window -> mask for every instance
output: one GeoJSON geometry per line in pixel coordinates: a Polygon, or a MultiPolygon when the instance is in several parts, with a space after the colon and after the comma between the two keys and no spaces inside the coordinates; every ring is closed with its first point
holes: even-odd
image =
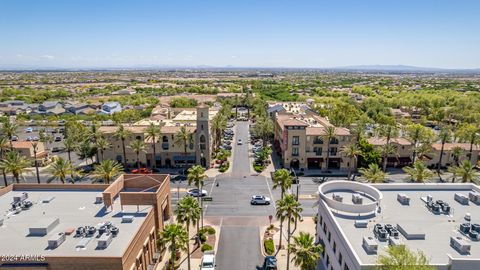
{"type": "Polygon", "coordinates": [[[340,251],[339,253],[339,257],[338,261],[341,266],[343,259],[343,257],[340,251]]]}
{"type": "Polygon", "coordinates": [[[339,142],[337,138],[333,137],[330,139],[330,144],[338,144],[339,142]]]}
{"type": "Polygon", "coordinates": [[[323,230],[325,235],[327,234],[326,222],[325,224],[324,222],[323,226],[323,230]]]}
{"type": "Polygon", "coordinates": [[[316,136],[313,142],[315,144],[323,144],[323,140],[321,136],[316,136]]]}
{"type": "Polygon", "coordinates": [[[321,156],[322,154],[322,147],[314,147],[314,151],[317,156],[321,156]]]}
{"type": "Polygon", "coordinates": [[[337,154],[337,147],[331,147],[330,150],[330,155],[332,156],[336,156],[337,154]]]}
{"type": "Polygon", "coordinates": [[[331,232],[328,232],[328,237],[327,238],[330,243],[331,240],[331,232]]]}
{"type": "Polygon", "coordinates": [[[333,252],[336,253],[336,244],[337,243],[333,242],[333,252]]]}
{"type": "Polygon", "coordinates": [[[344,265],[344,270],[349,270],[349,268],[347,264],[344,265]]]}
{"type": "Polygon", "coordinates": [[[299,156],[299,149],[297,147],[293,147],[295,148],[292,148],[292,156],[299,156]]]}
{"type": "Polygon", "coordinates": [[[330,259],[327,253],[326,258],[326,262],[327,268],[330,264],[330,259]]]}
{"type": "Polygon", "coordinates": [[[299,136],[293,136],[292,141],[292,145],[299,145],[300,141],[299,140],[299,136]]]}

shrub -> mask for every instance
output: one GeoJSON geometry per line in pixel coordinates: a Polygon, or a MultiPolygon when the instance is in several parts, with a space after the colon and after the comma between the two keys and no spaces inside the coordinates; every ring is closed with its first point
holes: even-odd
{"type": "Polygon", "coordinates": [[[205,233],[200,233],[199,235],[199,239],[201,243],[205,243],[207,239],[207,235],[206,237],[205,233]]]}
{"type": "Polygon", "coordinates": [[[201,247],[201,251],[203,252],[211,250],[213,250],[213,247],[207,244],[203,244],[201,247]]]}
{"type": "Polygon", "coordinates": [[[267,255],[271,255],[275,252],[273,239],[271,238],[267,239],[264,240],[264,245],[265,251],[267,255]]]}
{"type": "Polygon", "coordinates": [[[219,169],[220,172],[224,172],[228,170],[229,166],[229,162],[227,161],[225,162],[223,162],[219,169]]]}
{"type": "Polygon", "coordinates": [[[209,227],[207,228],[206,229],[207,233],[210,235],[216,234],[214,233],[216,232],[215,229],[213,227],[209,227]]]}
{"type": "Polygon", "coordinates": [[[272,225],[271,223],[268,227],[268,230],[272,230],[274,227],[273,223],[272,225]]]}
{"type": "Polygon", "coordinates": [[[253,166],[255,171],[259,173],[263,171],[264,167],[264,166],[258,164],[254,164],[253,166]]]}

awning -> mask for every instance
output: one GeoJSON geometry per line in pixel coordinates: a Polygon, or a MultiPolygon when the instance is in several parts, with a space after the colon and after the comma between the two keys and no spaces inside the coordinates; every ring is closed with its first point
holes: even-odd
{"type": "Polygon", "coordinates": [[[307,158],[307,162],[323,162],[323,158],[307,158]]]}
{"type": "Polygon", "coordinates": [[[173,159],[175,162],[182,161],[195,161],[196,159],[196,157],[194,156],[174,156],[173,159]]]}

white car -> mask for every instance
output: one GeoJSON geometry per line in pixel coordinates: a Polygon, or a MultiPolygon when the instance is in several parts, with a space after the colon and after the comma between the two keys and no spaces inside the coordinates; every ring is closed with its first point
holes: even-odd
{"type": "Polygon", "coordinates": [[[213,251],[205,251],[201,261],[200,268],[202,270],[214,270],[216,265],[215,264],[215,255],[213,251]]]}
{"type": "Polygon", "coordinates": [[[253,195],[251,199],[251,205],[269,205],[271,201],[272,200],[268,197],[261,195],[253,195]]]}
{"type": "Polygon", "coordinates": [[[239,139],[238,138],[237,145],[242,145],[242,141],[243,140],[239,139]]]}
{"type": "Polygon", "coordinates": [[[195,188],[196,189],[192,189],[187,192],[187,195],[194,197],[204,197],[208,195],[207,191],[202,189],[202,190],[199,191],[199,190],[195,188]]]}

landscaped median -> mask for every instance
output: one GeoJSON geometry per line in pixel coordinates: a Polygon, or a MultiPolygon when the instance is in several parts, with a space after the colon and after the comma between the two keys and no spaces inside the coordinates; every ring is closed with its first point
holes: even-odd
{"type": "Polygon", "coordinates": [[[278,233],[279,232],[279,228],[275,227],[272,223],[262,231],[260,231],[264,233],[261,235],[262,247],[261,249],[263,256],[271,255],[275,254],[276,251],[274,239],[274,235],[278,233]]]}

